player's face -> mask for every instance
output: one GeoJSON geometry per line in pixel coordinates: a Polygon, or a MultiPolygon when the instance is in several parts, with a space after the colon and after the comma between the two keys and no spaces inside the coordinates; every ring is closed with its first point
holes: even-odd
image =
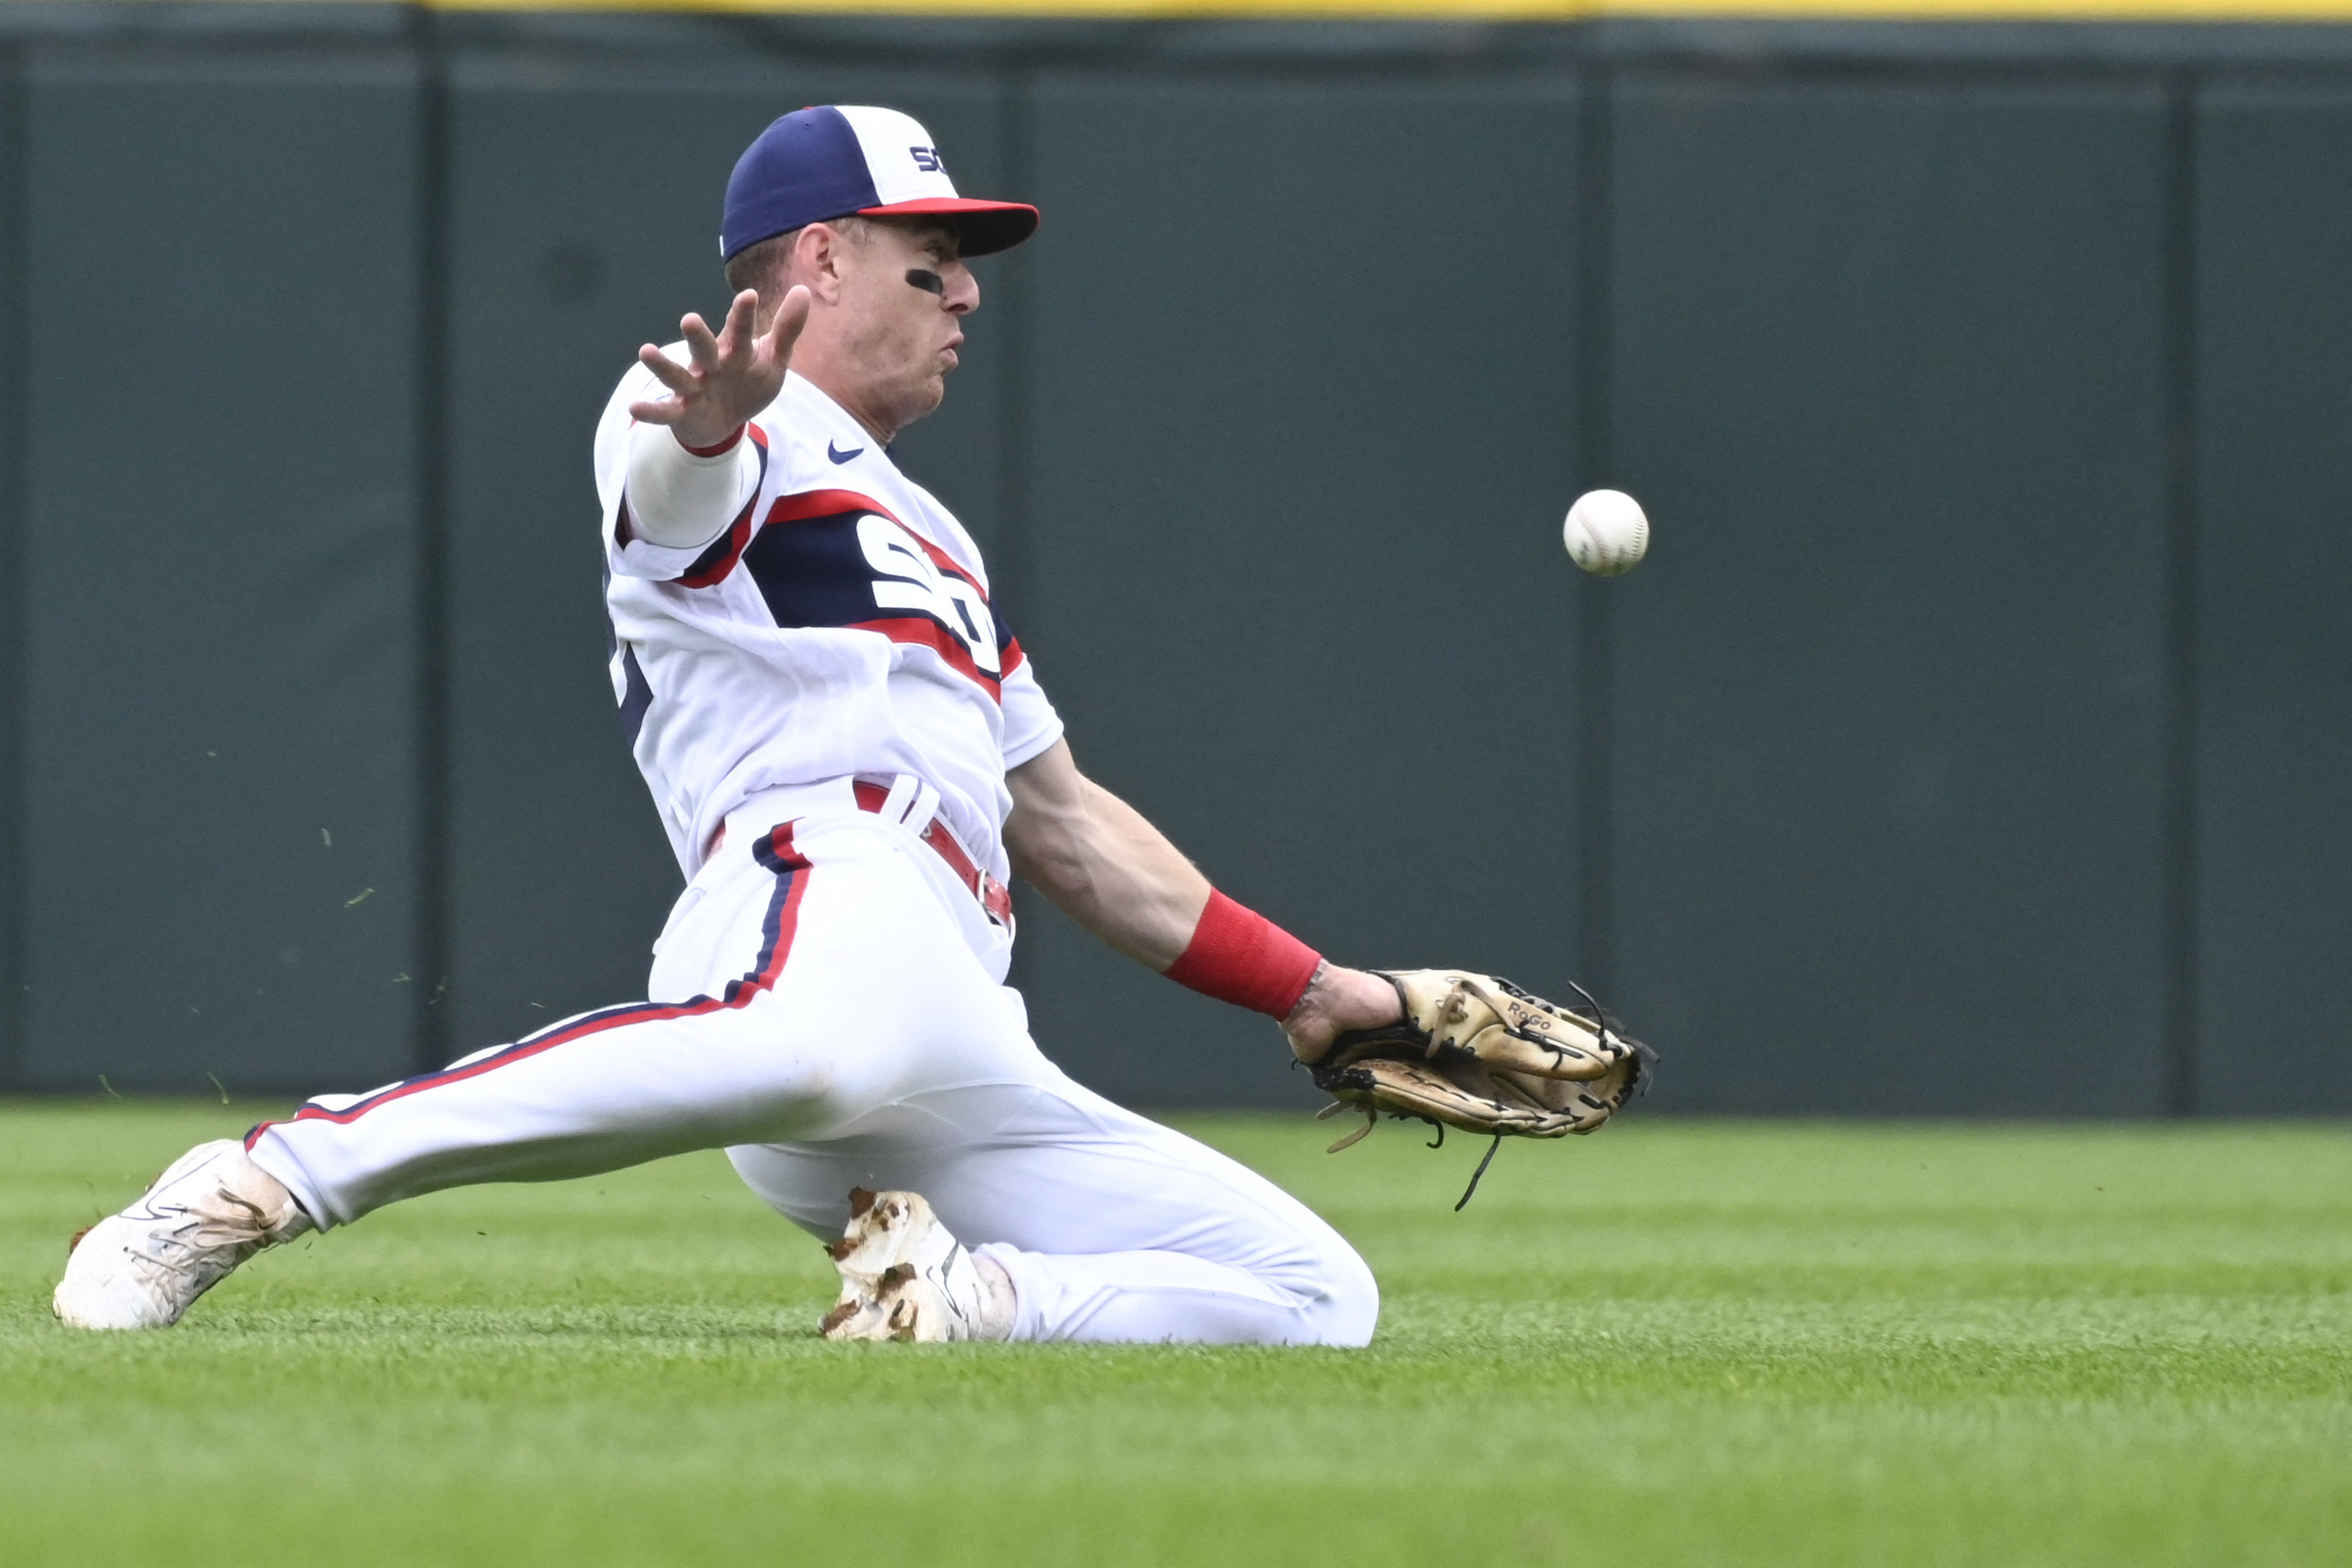
{"type": "Polygon", "coordinates": [[[845,360],[858,367],[866,404],[898,429],[935,411],[944,397],[944,378],[957,366],[963,338],[961,319],[980,303],[977,281],[958,254],[959,235],[951,224],[925,218],[873,220],[856,242],[845,246],[840,301],[845,360]],[[912,273],[937,278],[939,289],[909,279],[912,273]]]}

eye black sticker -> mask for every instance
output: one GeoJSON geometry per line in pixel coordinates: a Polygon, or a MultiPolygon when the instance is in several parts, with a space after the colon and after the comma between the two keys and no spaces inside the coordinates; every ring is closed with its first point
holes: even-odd
{"type": "Polygon", "coordinates": [[[904,277],[909,285],[944,298],[944,281],[940,275],[931,270],[921,268],[909,268],[904,277]]]}

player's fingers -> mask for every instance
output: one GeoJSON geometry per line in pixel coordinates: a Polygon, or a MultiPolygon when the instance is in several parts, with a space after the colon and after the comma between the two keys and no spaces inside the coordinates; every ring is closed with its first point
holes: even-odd
{"type": "Polygon", "coordinates": [[[673,392],[684,393],[695,389],[695,377],[688,368],[679,365],[656,345],[646,344],[641,347],[638,355],[639,361],[666,386],[673,392]]]}
{"type": "Polygon", "coordinates": [[[718,342],[713,333],[698,313],[689,313],[681,319],[681,333],[686,342],[695,369],[706,372],[715,368],[718,359],[718,342]]]}
{"type": "Polygon", "coordinates": [[[806,326],[812,308],[812,297],[806,286],[794,286],[785,296],[773,319],[767,338],[768,351],[779,362],[788,361],[798,338],[806,326]]]}
{"type": "Polygon", "coordinates": [[[747,289],[739,293],[731,302],[718,340],[718,347],[722,359],[732,360],[743,352],[754,341],[753,321],[758,301],[757,291],[747,289]]]}
{"type": "Polygon", "coordinates": [[[632,418],[639,422],[665,425],[675,424],[682,418],[685,411],[683,403],[675,399],[634,402],[628,406],[632,418]]]}

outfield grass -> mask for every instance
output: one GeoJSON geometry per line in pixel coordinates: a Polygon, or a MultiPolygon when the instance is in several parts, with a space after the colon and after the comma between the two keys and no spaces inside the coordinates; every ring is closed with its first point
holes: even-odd
{"type": "Polygon", "coordinates": [[[1593,1140],[1507,1149],[1466,1213],[1448,1211],[1478,1148],[1460,1141],[1433,1155],[1397,1126],[1334,1158],[1304,1119],[1191,1118],[1183,1124],[1304,1195],[1362,1248],[1386,1292],[1381,1337],[1368,1353],[1139,1348],[829,1346],[813,1333],[832,1280],[820,1251],[751,1200],[715,1154],[583,1183],[442,1194],[266,1257],[216,1291],[174,1332],[136,1336],[68,1335],[46,1312],[66,1233],[121,1203],[183,1146],[254,1120],[241,1106],[0,1103],[0,1562],[29,1563],[1293,1563],[2320,1564],[2352,1561],[2352,1139],[2336,1125],[2131,1128],[1742,1124],[1633,1118],[1593,1140]]]}

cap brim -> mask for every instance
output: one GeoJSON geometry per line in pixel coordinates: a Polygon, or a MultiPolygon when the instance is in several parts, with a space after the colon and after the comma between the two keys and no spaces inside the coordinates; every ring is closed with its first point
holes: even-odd
{"type": "Polygon", "coordinates": [[[933,197],[859,209],[859,215],[940,215],[954,218],[961,234],[960,254],[967,257],[989,255],[1011,248],[1028,239],[1039,226],[1040,215],[1036,207],[1022,204],[961,198],[933,197]]]}

